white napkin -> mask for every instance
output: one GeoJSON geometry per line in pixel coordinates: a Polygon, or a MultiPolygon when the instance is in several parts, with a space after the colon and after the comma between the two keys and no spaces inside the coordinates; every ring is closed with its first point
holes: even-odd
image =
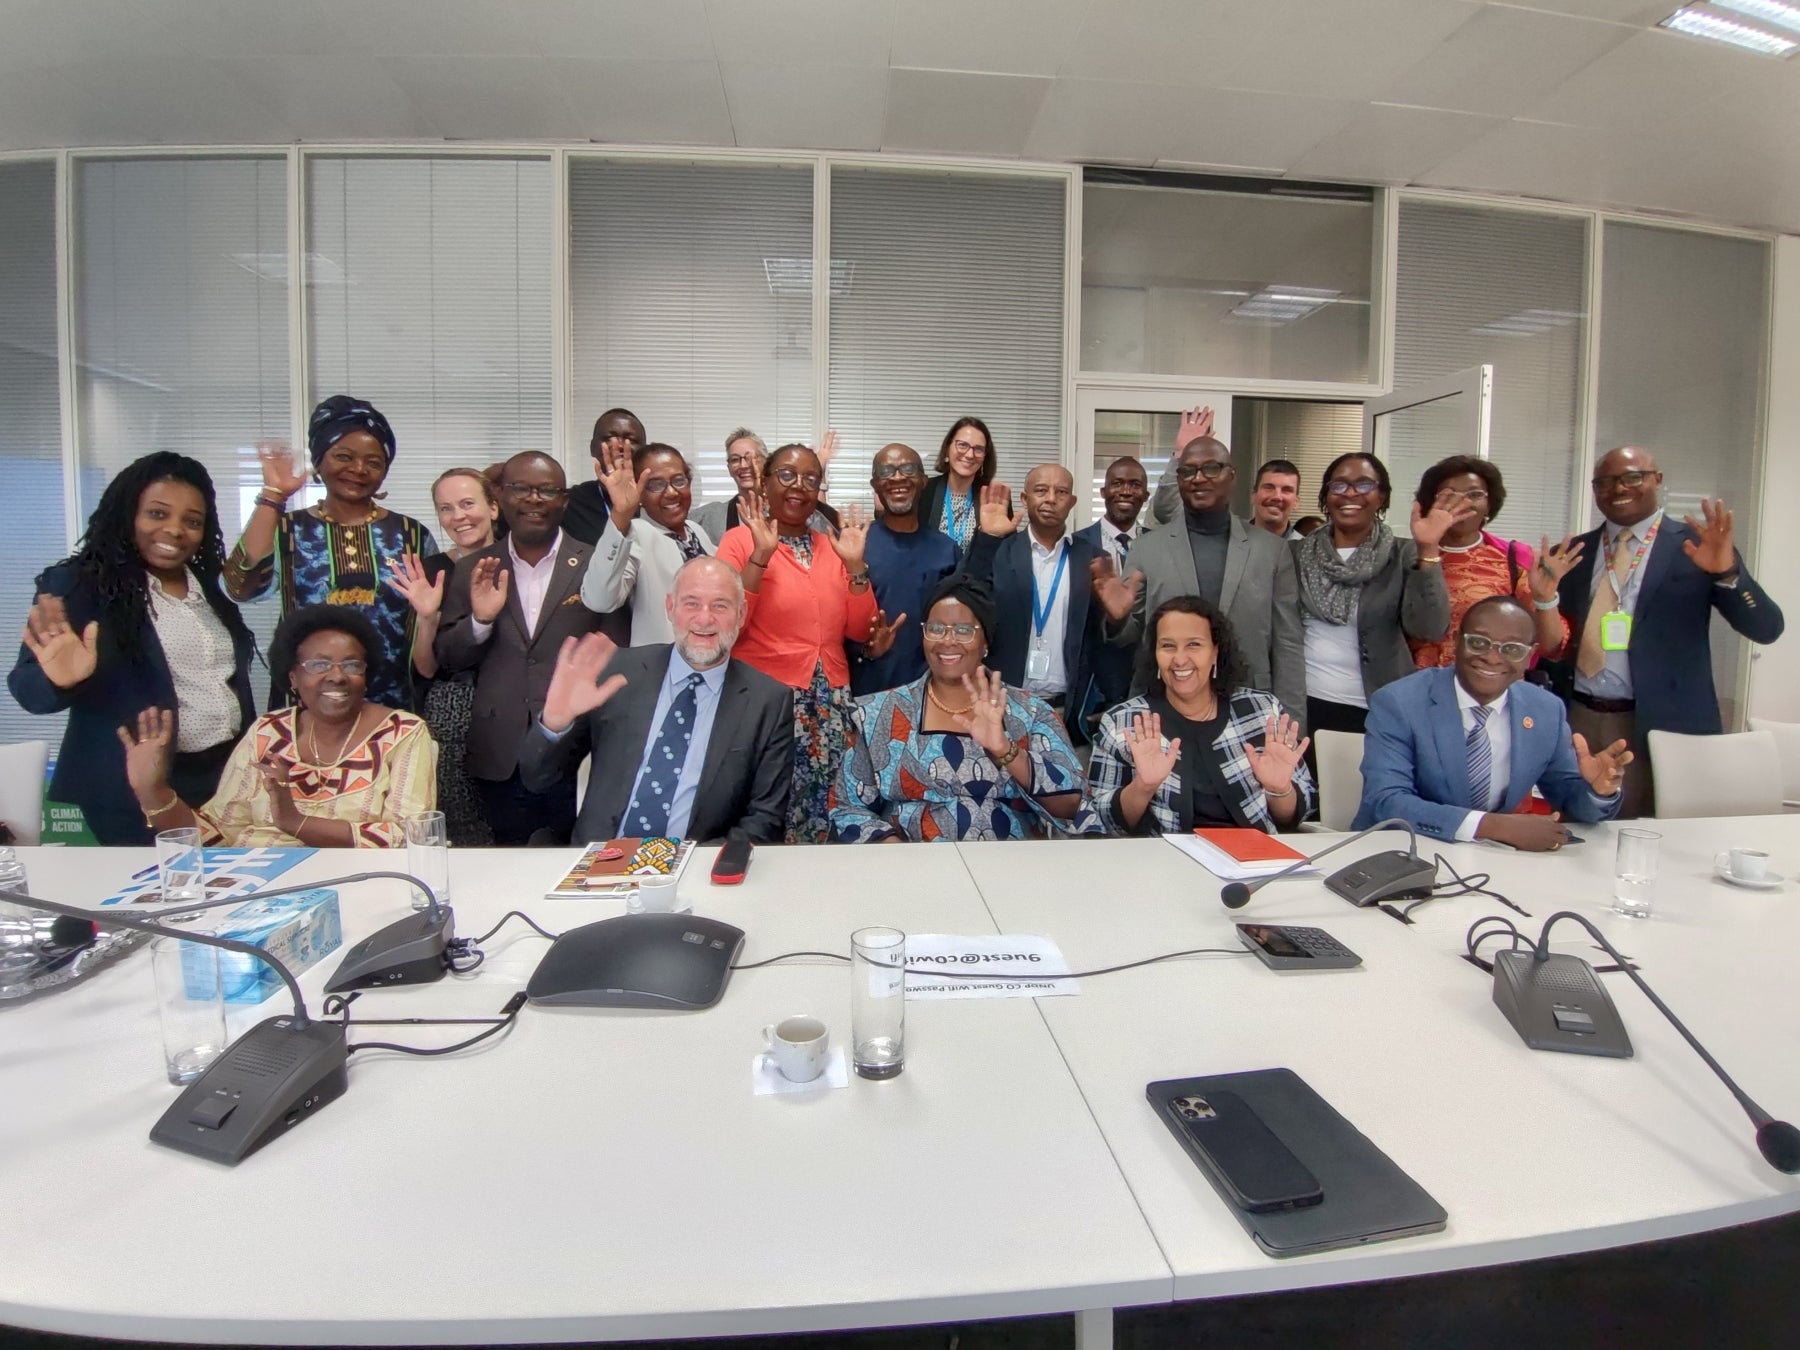
{"type": "Polygon", "coordinates": [[[757,1053],[752,1062],[752,1082],[753,1096],[814,1092],[848,1087],[848,1068],[844,1049],[840,1046],[831,1049],[824,1072],[816,1079],[806,1082],[795,1082],[784,1077],[766,1054],[757,1053]]]}

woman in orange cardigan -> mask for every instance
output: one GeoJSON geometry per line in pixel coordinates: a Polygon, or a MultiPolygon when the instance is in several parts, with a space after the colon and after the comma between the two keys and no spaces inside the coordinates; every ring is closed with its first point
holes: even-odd
{"type": "Polygon", "coordinates": [[[795,689],[795,759],[787,829],[787,842],[823,842],[828,838],[829,797],[847,745],[852,707],[845,642],[859,642],[870,657],[884,653],[904,615],[888,625],[878,609],[863,556],[868,526],[859,507],[847,508],[836,537],[813,530],[808,522],[817,506],[823,473],[815,453],[801,444],[780,447],[765,464],[760,495],[746,491],[739,500],[739,524],[725,533],[717,555],[741,571],[746,596],[746,619],[731,655],[795,689]]]}

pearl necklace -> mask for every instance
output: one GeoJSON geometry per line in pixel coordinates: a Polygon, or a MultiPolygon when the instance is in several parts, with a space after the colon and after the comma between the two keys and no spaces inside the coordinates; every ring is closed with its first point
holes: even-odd
{"type": "Polygon", "coordinates": [[[1461,555],[1470,553],[1480,546],[1483,541],[1478,537],[1475,542],[1464,546],[1453,546],[1446,543],[1440,542],[1438,546],[1441,552],[1461,555]]]}

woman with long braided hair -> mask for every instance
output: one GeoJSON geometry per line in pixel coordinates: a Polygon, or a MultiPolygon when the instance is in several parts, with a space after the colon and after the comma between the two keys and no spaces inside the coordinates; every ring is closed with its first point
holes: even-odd
{"type": "Polygon", "coordinates": [[[54,800],[79,806],[101,844],[148,844],[159,825],[141,811],[126,779],[119,727],[136,725],[139,712],[152,706],[175,710],[171,785],[181,800],[195,806],[210,799],[239,734],[255,716],[248,677],[255,642],[240,614],[221,589],[224,548],[212,479],[199,461],[162,451],[134,461],[108,483],[75,554],[42,572],[9,687],[20,707],[37,714],[69,713],[49,793],[54,800]]]}

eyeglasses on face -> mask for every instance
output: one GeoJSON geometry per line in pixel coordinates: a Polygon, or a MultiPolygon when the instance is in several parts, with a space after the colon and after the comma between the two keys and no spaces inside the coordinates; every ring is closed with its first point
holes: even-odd
{"type": "Polygon", "coordinates": [[[1634,470],[1610,475],[1597,475],[1590,480],[1594,490],[1605,491],[1615,486],[1637,488],[1655,476],[1653,471],[1634,470]]]}
{"type": "Polygon", "coordinates": [[[1379,491],[1380,485],[1377,480],[1366,478],[1352,480],[1334,479],[1327,486],[1328,495],[1341,497],[1354,493],[1358,495],[1367,495],[1379,491]]]}
{"type": "Polygon", "coordinates": [[[566,487],[562,487],[514,482],[503,483],[503,490],[512,498],[522,500],[556,501],[567,497],[570,490],[566,487]]]}
{"type": "Polygon", "coordinates": [[[940,621],[928,621],[922,626],[925,635],[934,639],[942,640],[952,636],[958,641],[966,642],[973,640],[978,630],[978,624],[964,622],[951,624],[940,621]]]}
{"type": "Polygon", "coordinates": [[[1472,502],[1486,502],[1489,498],[1489,493],[1482,487],[1465,490],[1444,489],[1454,496],[1472,502]]]}
{"type": "Polygon", "coordinates": [[[1232,466],[1227,462],[1219,460],[1210,460],[1197,464],[1184,464],[1177,467],[1176,472],[1177,479],[1182,482],[1191,482],[1197,477],[1203,477],[1209,481],[1217,481],[1232,471],[1232,466]]]}
{"type": "Polygon", "coordinates": [[[955,451],[967,454],[972,453],[985,455],[987,451],[987,445],[960,438],[953,441],[951,448],[955,451]]]}
{"type": "Polygon", "coordinates": [[[323,676],[334,669],[340,670],[345,676],[354,678],[364,675],[368,668],[365,659],[351,658],[336,661],[324,658],[311,658],[298,663],[301,670],[312,676],[323,676]]]}
{"type": "Polygon", "coordinates": [[[896,478],[906,478],[911,479],[923,477],[922,469],[918,465],[910,463],[880,465],[874,468],[873,475],[874,481],[886,481],[896,478]]]}
{"type": "Polygon", "coordinates": [[[1482,656],[1496,649],[1507,662],[1515,664],[1521,663],[1529,656],[1533,644],[1518,642],[1508,642],[1498,643],[1486,636],[1474,633],[1464,633],[1459,637],[1463,649],[1472,656],[1482,656]]]}
{"type": "Polygon", "coordinates": [[[690,478],[685,475],[676,475],[669,477],[658,477],[647,479],[642,488],[647,493],[658,494],[671,490],[679,491],[687,489],[690,485],[690,478]]]}
{"type": "Polygon", "coordinates": [[[822,483],[822,475],[818,473],[802,474],[790,467],[784,466],[774,471],[772,475],[777,482],[786,487],[801,485],[811,491],[817,491],[822,483]]]}

